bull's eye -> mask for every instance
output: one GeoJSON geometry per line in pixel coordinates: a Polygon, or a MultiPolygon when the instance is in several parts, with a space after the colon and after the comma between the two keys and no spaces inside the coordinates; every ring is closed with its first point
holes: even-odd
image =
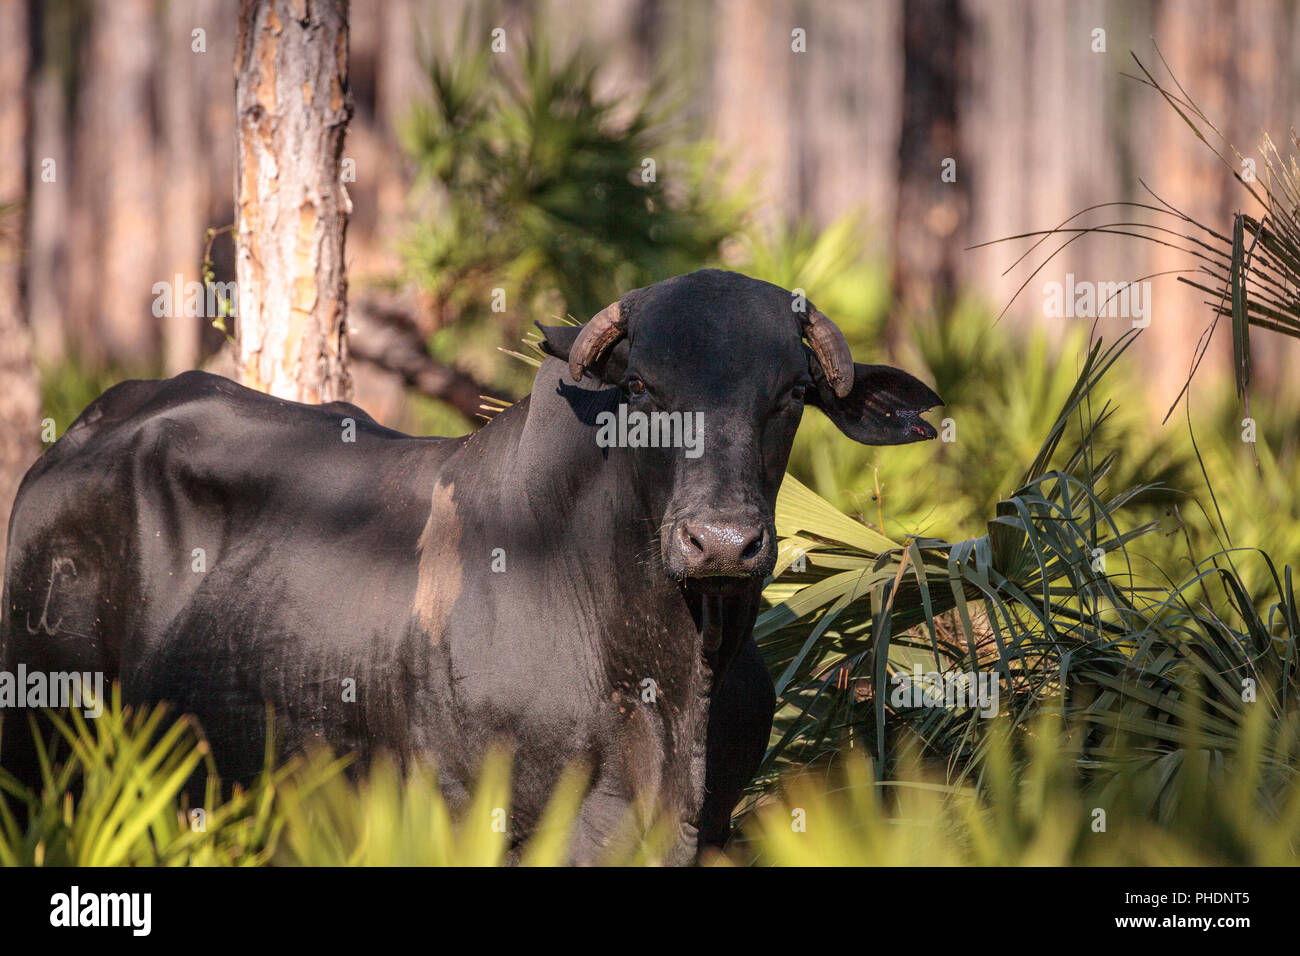
{"type": "Polygon", "coordinates": [[[647,389],[645,382],[637,376],[630,376],[627,380],[625,384],[626,391],[631,395],[640,395],[645,393],[647,389]]]}
{"type": "Polygon", "coordinates": [[[802,384],[798,384],[793,387],[790,394],[793,400],[801,402],[804,400],[806,393],[806,386],[802,384]]]}

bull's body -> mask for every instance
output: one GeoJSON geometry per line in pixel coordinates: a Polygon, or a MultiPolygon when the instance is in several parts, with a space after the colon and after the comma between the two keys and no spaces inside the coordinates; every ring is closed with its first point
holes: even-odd
{"type": "MultiPolygon", "coordinates": [[[[854,364],[839,329],[785,290],[735,274],[706,270],[629,293],[582,328],[545,329],[547,353],[529,396],[465,439],[414,438],[383,428],[351,405],[308,406],[274,399],[205,373],[116,386],[91,405],[23,479],[9,529],[0,669],[97,672],[120,682],[128,702],[168,701],[199,718],[224,779],[247,779],[262,769],[269,706],[277,742],[289,753],[320,740],[336,750],[434,762],[453,801],[465,798],[486,749],[500,741],[515,748],[512,835],[528,835],[565,764],[580,759],[593,773],[577,829],[576,860],[596,860],[633,809],[666,812],[679,827],[672,860],[691,860],[698,842],[720,846],[728,836],[731,810],[757,769],[770,731],[775,695],[751,634],[763,581],[775,563],[773,508],[804,405],[819,406],[850,438],[875,445],[935,437],[919,413],[940,401],[924,384],[893,368],[854,364]],[[596,439],[601,412],[699,415],[704,423],[702,454],[677,448],[605,447],[596,439]]],[[[5,728],[3,765],[30,780],[37,772],[29,735],[22,726],[5,728]]]]}
{"type": "MultiPolygon", "coordinates": [[[[773,692],[748,634],[754,615],[730,627],[729,646],[703,651],[701,631],[675,582],[646,571],[646,515],[638,511],[633,451],[596,448],[569,403],[602,402],[594,384],[562,384],[563,363],[548,359],[538,379],[548,386],[501,414],[493,426],[462,439],[413,438],[381,427],[349,405],[309,406],[277,400],[205,373],[188,373],[166,382],[125,382],[98,399],[28,473],[16,503],[9,540],[3,669],[96,671],[121,682],[127,702],[169,701],[200,719],[223,777],[248,779],[263,765],[267,701],[275,705],[275,736],[292,752],[315,740],[365,756],[382,749],[404,761],[434,759],[453,799],[473,783],[477,761],[494,739],[518,744],[515,827],[526,833],[565,762],[578,758],[600,771],[585,809],[593,851],[637,792],[652,793],[694,825],[704,798],[706,727],[714,664],[748,641],[730,709],[750,735],[714,749],[745,765],[717,769],[733,781],[712,812],[712,842],[724,840],[727,816],[765,743],[773,692]],[[343,441],[351,418],[356,441],[343,441]]],[[[26,727],[10,728],[6,765],[21,758],[26,727]]]]}

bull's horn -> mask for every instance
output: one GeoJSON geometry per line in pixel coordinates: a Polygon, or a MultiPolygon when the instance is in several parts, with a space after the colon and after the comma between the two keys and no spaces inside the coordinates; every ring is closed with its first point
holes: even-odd
{"type": "Polygon", "coordinates": [[[842,398],[849,394],[854,385],[854,365],[850,349],[841,331],[832,321],[819,311],[813,310],[810,315],[805,313],[801,321],[805,335],[824,372],[829,383],[837,395],[842,398]]]}
{"type": "Polygon", "coordinates": [[[620,303],[616,301],[590,319],[582,328],[569,353],[569,370],[572,378],[576,381],[581,379],[585,371],[592,367],[604,353],[626,334],[627,325],[620,312],[620,303]]]}

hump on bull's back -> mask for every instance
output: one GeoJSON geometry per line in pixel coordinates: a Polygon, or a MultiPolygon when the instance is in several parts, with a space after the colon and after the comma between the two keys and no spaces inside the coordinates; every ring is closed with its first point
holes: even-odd
{"type": "Polygon", "coordinates": [[[461,593],[463,575],[459,553],[462,527],[454,502],[454,483],[439,481],[435,486],[431,498],[429,515],[419,541],[419,567],[413,612],[416,619],[435,645],[440,642],[453,606],[461,593]]]}

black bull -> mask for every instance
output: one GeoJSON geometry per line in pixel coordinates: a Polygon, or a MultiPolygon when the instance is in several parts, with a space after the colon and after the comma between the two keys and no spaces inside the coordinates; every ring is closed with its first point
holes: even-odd
{"type": "MultiPolygon", "coordinates": [[[[486,747],[504,740],[516,751],[511,837],[528,836],[563,765],[580,759],[593,771],[573,850],[575,860],[596,859],[630,809],[650,803],[679,822],[676,862],[728,839],[731,812],[758,767],[770,734],[775,692],[752,636],[762,586],[775,561],[774,503],[804,405],[818,405],[851,439],[889,445],[935,436],[919,413],[941,402],[923,383],[893,368],[853,364],[840,331],[814,308],[776,286],[727,272],[703,271],[630,292],[582,328],[545,328],[547,353],[530,395],[466,438],[418,438],[385,429],[350,404],[310,406],[279,400],[205,373],[119,384],[95,401],[27,473],[17,497],[9,531],[0,670],[102,672],[132,702],[168,701],[199,718],[224,779],[248,779],[261,768],[270,703],[277,740],[288,754],[320,741],[366,758],[382,749],[401,761],[434,760],[453,803],[465,798],[486,747]],[[699,449],[612,446],[597,439],[609,413],[678,412],[703,425],[699,449]]],[[[30,780],[35,771],[25,719],[5,728],[3,765],[30,780]]]]}

